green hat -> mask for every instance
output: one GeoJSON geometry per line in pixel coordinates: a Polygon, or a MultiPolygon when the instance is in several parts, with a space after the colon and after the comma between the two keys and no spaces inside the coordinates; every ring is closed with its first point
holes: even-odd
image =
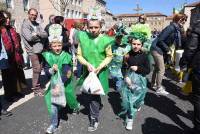
{"type": "Polygon", "coordinates": [[[145,33],[139,32],[132,32],[129,34],[129,38],[130,37],[136,40],[140,40],[143,44],[146,40],[147,42],[147,39],[145,33]]]}

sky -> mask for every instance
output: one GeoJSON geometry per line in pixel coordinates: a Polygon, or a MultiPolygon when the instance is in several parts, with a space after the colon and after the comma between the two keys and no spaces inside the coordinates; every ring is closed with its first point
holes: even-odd
{"type": "Polygon", "coordinates": [[[137,2],[142,9],[143,7],[143,11],[141,11],[141,13],[152,12],[159,12],[166,15],[171,15],[172,13],[173,7],[177,8],[181,7],[182,4],[186,2],[189,4],[190,3],[196,2],[200,1],[200,0],[106,0],[107,3],[107,7],[114,15],[127,13],[129,14],[134,13],[138,13],[132,9],[135,9],[136,7],[137,2]]]}

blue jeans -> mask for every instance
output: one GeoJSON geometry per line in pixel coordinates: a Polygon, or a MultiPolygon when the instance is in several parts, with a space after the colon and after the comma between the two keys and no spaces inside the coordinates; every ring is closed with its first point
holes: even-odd
{"type": "Polygon", "coordinates": [[[77,78],[80,78],[82,74],[82,70],[83,66],[78,60],[77,63],[77,78]]]}
{"type": "Polygon", "coordinates": [[[115,83],[115,88],[119,93],[121,90],[121,88],[123,80],[121,77],[113,77],[113,79],[115,83]]]}
{"type": "Polygon", "coordinates": [[[52,125],[56,128],[58,124],[58,112],[59,106],[57,105],[52,104],[51,107],[51,113],[52,111],[51,116],[51,125],[52,125]]]}

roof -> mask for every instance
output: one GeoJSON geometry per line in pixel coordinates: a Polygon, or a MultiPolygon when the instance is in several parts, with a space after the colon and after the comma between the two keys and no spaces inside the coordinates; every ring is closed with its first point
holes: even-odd
{"type": "Polygon", "coordinates": [[[167,15],[166,20],[172,20],[173,18],[173,16],[168,16],[167,15]]]}
{"type": "MultiPolygon", "coordinates": [[[[135,14],[120,14],[115,16],[120,17],[138,17],[143,14],[139,14],[137,13],[135,14]]],[[[143,13],[148,17],[161,16],[165,16],[165,17],[167,16],[158,12],[154,12],[156,13],[143,13]]]]}
{"type": "Polygon", "coordinates": [[[193,7],[200,6],[200,1],[192,3],[186,5],[185,7],[193,7]]]}
{"type": "Polygon", "coordinates": [[[146,13],[144,14],[148,17],[155,16],[165,16],[165,17],[167,16],[163,14],[158,12],[154,12],[156,13],[146,13]]]}
{"type": "Polygon", "coordinates": [[[106,5],[106,1],[104,0],[96,0],[99,2],[103,4],[104,5],[106,5]]]}
{"type": "Polygon", "coordinates": [[[115,15],[118,17],[138,17],[142,14],[118,14],[120,15],[115,15]]]}
{"type": "Polygon", "coordinates": [[[107,9],[106,14],[113,16],[113,14],[109,11],[107,9]]]}

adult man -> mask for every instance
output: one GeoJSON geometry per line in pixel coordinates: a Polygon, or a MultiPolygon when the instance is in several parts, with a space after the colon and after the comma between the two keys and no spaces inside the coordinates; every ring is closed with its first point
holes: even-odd
{"type": "MultiPolygon", "coordinates": [[[[49,18],[49,24],[47,24],[44,30],[47,32],[47,33],[49,37],[49,27],[56,22],[54,21],[55,15],[50,15],[49,18]]],[[[48,38],[47,38],[44,43],[44,48],[45,50],[49,50],[49,42],[48,38]]]]}
{"type": "Polygon", "coordinates": [[[192,91],[194,110],[194,134],[199,134],[200,132],[200,83],[199,85],[200,81],[200,20],[195,21],[197,22],[193,27],[191,33],[188,38],[185,48],[183,55],[183,56],[180,61],[180,67],[183,68],[184,68],[185,65],[188,65],[188,67],[192,67],[193,71],[192,84],[192,91]]]}
{"type": "Polygon", "coordinates": [[[22,25],[21,30],[22,38],[24,42],[25,48],[32,63],[33,70],[32,83],[32,90],[34,91],[35,95],[42,96],[42,91],[43,91],[40,86],[39,79],[39,77],[41,72],[42,64],[41,66],[42,58],[41,53],[43,50],[43,40],[47,38],[48,35],[47,34],[44,30],[36,21],[38,13],[38,12],[36,9],[32,8],[28,10],[28,19],[25,19],[22,25]]]}
{"type": "Polygon", "coordinates": [[[145,24],[147,19],[146,15],[144,14],[143,14],[139,16],[138,23],[143,24],[145,24]]]}
{"type": "Polygon", "coordinates": [[[49,18],[49,24],[47,24],[44,30],[49,34],[49,27],[56,22],[54,21],[55,15],[50,15],[49,18]]]}

